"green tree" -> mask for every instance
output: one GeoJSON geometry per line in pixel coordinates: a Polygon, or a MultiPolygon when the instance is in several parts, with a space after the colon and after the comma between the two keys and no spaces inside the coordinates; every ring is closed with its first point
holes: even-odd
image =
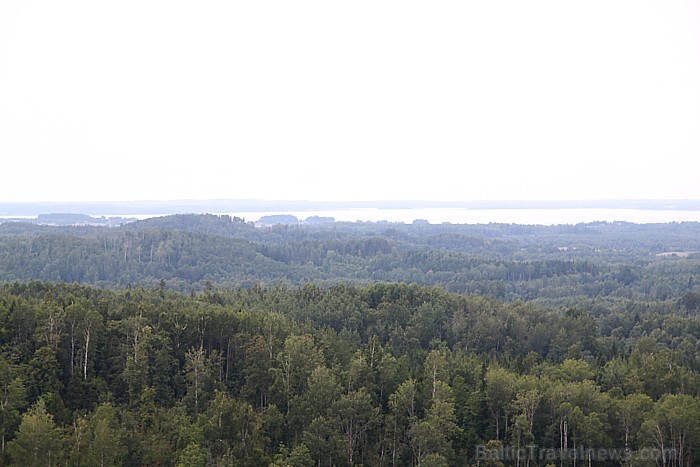
{"type": "Polygon", "coordinates": [[[698,453],[694,451],[700,441],[700,428],[697,423],[700,418],[700,402],[691,396],[682,394],[666,394],[655,404],[653,412],[649,413],[642,426],[642,431],[651,445],[656,448],[662,457],[661,461],[663,466],[686,466],[697,465],[698,453]]]}
{"type": "Polygon", "coordinates": [[[224,392],[216,391],[215,396],[205,414],[205,440],[215,458],[222,459],[232,457],[239,460],[240,465],[259,465],[264,457],[264,441],[262,435],[262,418],[248,402],[234,399],[224,392]]]}
{"type": "Polygon", "coordinates": [[[496,439],[500,439],[508,430],[510,416],[512,412],[512,404],[516,396],[516,375],[500,367],[490,367],[485,375],[486,387],[486,400],[494,423],[496,439]]]}
{"type": "Polygon", "coordinates": [[[354,465],[354,458],[356,453],[361,446],[362,435],[375,424],[379,422],[380,415],[379,410],[372,405],[370,396],[364,388],[341,396],[333,406],[332,410],[336,419],[341,432],[344,437],[346,454],[349,465],[354,465]]]}
{"type": "Polygon", "coordinates": [[[654,402],[650,397],[644,394],[631,394],[622,399],[615,401],[615,406],[623,436],[625,449],[632,448],[637,448],[637,435],[645,419],[654,407],[654,402]]]}
{"type": "Polygon", "coordinates": [[[87,465],[91,465],[103,467],[106,466],[119,465],[121,462],[125,453],[122,437],[122,431],[119,425],[116,408],[107,402],[98,406],[94,412],[90,415],[88,422],[88,436],[86,452],[87,465]]]}
{"type": "Polygon", "coordinates": [[[88,377],[88,374],[91,367],[92,357],[95,351],[95,347],[96,337],[101,330],[102,326],[102,316],[96,311],[92,309],[87,299],[81,298],[66,308],[65,326],[67,329],[67,335],[70,347],[69,355],[70,369],[71,377],[78,373],[85,381],[88,377]]]}
{"type": "Polygon", "coordinates": [[[17,374],[17,369],[12,367],[4,358],[0,358],[0,425],[1,449],[4,454],[7,437],[14,432],[21,419],[20,414],[20,410],[24,408],[26,403],[26,392],[23,381],[17,374]]]}
{"type": "Polygon", "coordinates": [[[184,400],[191,413],[197,414],[201,412],[214,395],[214,390],[217,389],[216,378],[219,368],[219,363],[216,353],[210,358],[205,355],[204,350],[201,348],[188,350],[185,356],[185,364],[184,369],[187,382],[187,393],[184,400]]]}
{"type": "Polygon", "coordinates": [[[312,372],[308,379],[308,389],[300,396],[296,400],[290,416],[294,419],[298,420],[300,426],[306,426],[315,418],[321,416],[328,416],[333,405],[341,394],[341,387],[331,370],[324,366],[318,366],[312,372]]]}
{"type": "Polygon", "coordinates": [[[123,377],[127,385],[130,400],[132,404],[136,404],[141,400],[143,391],[148,385],[149,341],[152,331],[152,327],[146,323],[146,319],[141,314],[136,317],[130,318],[121,322],[125,330],[127,340],[125,348],[125,356],[126,360],[123,373],[123,377]]]}
{"type": "Polygon", "coordinates": [[[449,381],[449,376],[447,370],[447,361],[445,351],[437,350],[432,350],[427,356],[424,363],[424,372],[426,381],[429,383],[431,390],[431,397],[433,400],[436,396],[437,386],[438,381],[449,381]]]}
{"type": "Polygon", "coordinates": [[[207,456],[202,446],[197,443],[189,443],[178,455],[177,467],[205,467],[207,464],[207,456]]]}
{"type": "MultiPolygon", "coordinates": [[[[511,427],[511,438],[519,456],[522,448],[533,444],[535,440],[534,433],[534,429],[535,413],[542,397],[538,381],[532,375],[526,375],[518,378],[516,385],[516,398],[513,404],[515,415],[514,422],[511,427]]],[[[518,457],[516,465],[519,466],[522,460],[518,457]]]]}
{"type": "Polygon", "coordinates": [[[304,443],[300,444],[290,451],[284,445],[280,446],[278,453],[269,467],[313,467],[314,462],[310,455],[309,450],[304,443]]]}
{"type": "Polygon", "coordinates": [[[274,382],[274,376],[272,370],[275,365],[269,340],[263,336],[259,335],[253,337],[245,351],[243,374],[245,382],[241,392],[250,402],[263,409],[267,406],[269,391],[274,382]]]}
{"type": "Polygon", "coordinates": [[[631,368],[624,384],[630,390],[642,392],[656,399],[667,393],[675,393],[680,389],[683,379],[675,357],[669,348],[660,348],[655,340],[651,337],[642,337],[637,342],[629,358],[631,368]]]}
{"type": "Polygon", "coordinates": [[[414,422],[409,430],[409,434],[414,453],[414,460],[417,465],[422,465],[427,456],[436,454],[446,459],[454,459],[454,452],[451,441],[462,431],[457,424],[454,403],[451,388],[444,381],[437,381],[433,390],[435,394],[424,418],[414,422]]]}
{"type": "Polygon", "coordinates": [[[39,400],[23,417],[15,439],[8,443],[7,448],[11,458],[15,465],[36,466],[47,466],[58,465],[61,457],[62,443],[62,432],[55,424],[52,416],[47,412],[43,400],[39,400]]]}
{"type": "Polygon", "coordinates": [[[287,408],[287,413],[289,413],[293,397],[302,393],[306,388],[307,381],[313,369],[323,364],[323,357],[320,351],[316,346],[313,339],[310,335],[292,335],[287,338],[284,343],[283,350],[278,354],[277,359],[279,366],[278,377],[275,384],[281,387],[284,397],[284,404],[287,408]]]}
{"type": "Polygon", "coordinates": [[[410,456],[411,449],[407,447],[408,440],[407,436],[409,428],[416,419],[417,401],[417,385],[415,379],[407,379],[401,383],[389,398],[390,415],[385,419],[388,430],[389,445],[391,451],[392,465],[398,465],[403,457],[410,456]]]}
{"type": "Polygon", "coordinates": [[[334,466],[338,464],[345,449],[344,440],[339,430],[336,420],[326,417],[316,417],[303,432],[302,441],[308,447],[310,456],[318,466],[334,466]]]}
{"type": "Polygon", "coordinates": [[[28,398],[31,402],[37,399],[42,395],[48,393],[58,394],[62,387],[60,379],[60,368],[58,360],[56,356],[56,350],[52,347],[46,346],[42,346],[34,352],[34,357],[30,360],[28,368],[28,379],[27,388],[29,393],[28,398]]]}

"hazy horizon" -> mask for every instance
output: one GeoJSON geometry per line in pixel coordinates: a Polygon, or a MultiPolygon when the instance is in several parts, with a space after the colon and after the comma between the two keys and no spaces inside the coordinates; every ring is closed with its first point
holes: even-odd
{"type": "Polygon", "coordinates": [[[267,215],[294,215],[299,221],[315,216],[330,218],[340,222],[379,222],[383,221],[409,223],[415,220],[426,220],[434,224],[445,222],[458,224],[503,223],[552,225],[585,223],[602,221],[611,222],[619,221],[641,223],[700,222],[700,200],[594,200],[526,201],[522,200],[500,201],[385,201],[352,201],[228,200],[180,200],[176,201],[93,202],[0,203],[0,218],[33,218],[42,214],[59,213],[73,213],[86,214],[97,217],[133,217],[140,219],[176,214],[224,214],[244,218],[248,221],[255,221],[267,215]]]}
{"type": "Polygon", "coordinates": [[[570,207],[611,207],[628,206],[640,204],[661,207],[668,203],[687,205],[700,208],[700,197],[696,198],[581,198],[569,199],[565,198],[553,199],[477,199],[390,199],[301,199],[245,198],[184,198],[162,199],[84,199],[58,200],[42,199],[34,201],[0,201],[0,206],[27,205],[73,205],[93,205],[97,204],[112,205],[116,204],[135,205],[146,203],[161,204],[165,205],[169,204],[188,203],[199,205],[225,203],[281,205],[307,204],[312,205],[335,205],[339,206],[352,205],[370,206],[379,205],[408,207],[409,206],[509,206],[513,205],[524,206],[531,205],[535,206],[558,205],[570,207]]]}

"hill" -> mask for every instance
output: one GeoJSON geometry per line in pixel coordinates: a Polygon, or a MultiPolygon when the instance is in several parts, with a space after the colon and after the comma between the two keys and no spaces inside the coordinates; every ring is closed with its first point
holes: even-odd
{"type": "Polygon", "coordinates": [[[167,287],[180,291],[203,290],[206,284],[231,288],[284,284],[294,288],[310,282],[362,284],[384,281],[437,285],[451,292],[487,294],[505,300],[534,300],[554,306],[571,305],[576,299],[601,305],[628,300],[659,302],[674,301],[697,289],[696,279],[700,269],[700,223],[652,224],[598,223],[567,226],[393,224],[389,223],[320,223],[285,225],[258,228],[242,219],[210,215],[174,215],[130,223],[118,228],[82,227],[54,227],[12,223],[0,224],[0,281],[33,279],[72,282],[118,288],[137,283],[152,287],[163,281],[167,287]]]}

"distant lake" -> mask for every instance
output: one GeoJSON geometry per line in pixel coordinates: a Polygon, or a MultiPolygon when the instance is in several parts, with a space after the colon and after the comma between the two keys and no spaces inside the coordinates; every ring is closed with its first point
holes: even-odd
{"type": "MultiPolygon", "coordinates": [[[[293,215],[302,221],[312,216],[331,217],[337,221],[350,222],[372,222],[411,223],[416,219],[426,220],[432,224],[448,223],[459,224],[485,224],[492,223],[546,225],[587,223],[600,221],[613,222],[619,221],[637,223],[700,222],[700,210],[678,210],[579,208],[558,209],[554,208],[526,209],[487,209],[441,208],[394,209],[386,208],[346,208],[333,210],[300,210],[222,212],[217,214],[225,214],[242,218],[248,221],[256,221],[265,216],[280,214],[293,215]]],[[[119,217],[143,219],[163,216],[167,214],[144,213],[142,214],[109,214],[105,217],[119,217]]],[[[0,216],[0,218],[33,219],[37,216],[0,216]]],[[[101,214],[93,214],[94,217],[101,217],[101,214]]]]}
{"type": "Polygon", "coordinates": [[[475,224],[504,223],[549,225],[586,223],[600,221],[614,222],[619,221],[638,223],[700,222],[700,211],[672,210],[606,209],[601,208],[551,209],[471,209],[449,208],[389,209],[358,208],[326,211],[283,211],[220,213],[243,218],[247,221],[256,221],[264,216],[276,214],[291,214],[302,220],[312,216],[333,217],[337,221],[346,221],[350,222],[361,221],[378,222],[382,221],[410,223],[417,219],[422,219],[434,224],[446,222],[457,224],[475,224]]]}

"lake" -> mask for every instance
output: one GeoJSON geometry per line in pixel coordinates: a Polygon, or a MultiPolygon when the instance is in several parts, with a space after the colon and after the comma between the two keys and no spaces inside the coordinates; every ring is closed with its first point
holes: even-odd
{"type": "MultiPolygon", "coordinates": [[[[433,224],[447,223],[460,224],[484,224],[493,223],[547,225],[587,223],[600,221],[613,222],[619,221],[637,223],[700,222],[700,210],[675,210],[591,208],[568,208],[564,209],[550,208],[528,209],[524,208],[512,209],[422,208],[409,209],[399,208],[346,208],[331,210],[298,210],[222,212],[218,213],[243,218],[247,221],[256,221],[264,216],[279,214],[290,214],[302,221],[311,216],[332,217],[337,221],[352,222],[374,222],[411,223],[417,219],[425,220],[433,224]]],[[[108,215],[105,217],[119,217],[143,219],[163,216],[167,214],[147,213],[108,215]]],[[[37,216],[0,216],[0,218],[33,219],[37,216]]],[[[91,214],[100,218],[103,214],[91,214]]]]}
{"type": "Polygon", "coordinates": [[[312,216],[333,217],[337,221],[346,221],[350,222],[361,221],[378,222],[382,221],[410,223],[417,219],[422,219],[434,224],[446,222],[457,224],[476,224],[499,223],[532,224],[548,225],[585,223],[601,221],[613,222],[618,221],[637,223],[700,222],[700,211],[672,210],[610,209],[597,208],[555,209],[475,209],[441,208],[393,209],[358,208],[323,211],[289,211],[220,213],[243,218],[248,221],[255,221],[266,215],[281,214],[291,214],[302,220],[312,216]]]}

